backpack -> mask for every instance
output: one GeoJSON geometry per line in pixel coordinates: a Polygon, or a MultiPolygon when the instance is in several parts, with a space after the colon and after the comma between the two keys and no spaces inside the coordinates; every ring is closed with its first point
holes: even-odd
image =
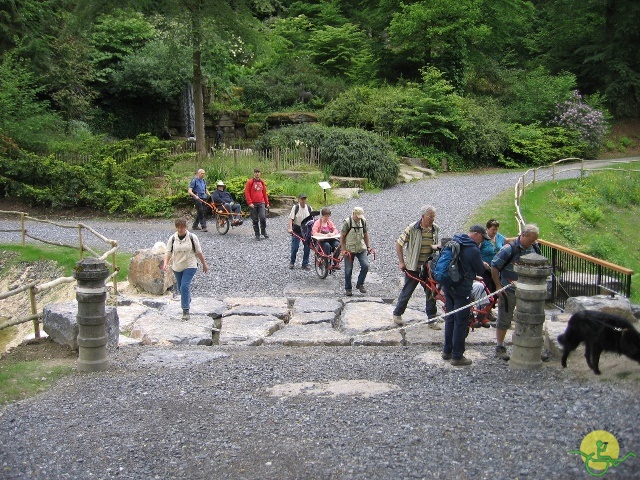
{"type": "Polygon", "coordinates": [[[436,262],[435,267],[432,272],[432,276],[436,282],[444,286],[450,286],[460,282],[463,278],[460,272],[458,262],[461,247],[458,241],[450,240],[443,248],[436,262]]]}
{"type": "Polygon", "coordinates": [[[308,245],[311,239],[313,226],[316,220],[313,215],[310,215],[304,219],[301,223],[301,228],[303,240],[304,244],[308,245]]]}
{"type": "MultiPolygon", "coordinates": [[[[173,253],[173,249],[176,236],[174,235],[172,235],[171,239],[170,252],[173,253]]],[[[195,253],[195,246],[192,235],[193,234],[189,233],[188,232],[191,243],[193,252],[195,253]]]]}
{"type": "Polygon", "coordinates": [[[366,228],[366,222],[364,218],[361,219],[361,226],[354,226],[353,223],[352,216],[350,216],[344,221],[348,221],[349,225],[349,227],[345,235],[347,235],[351,229],[356,228],[354,229],[366,228]]]}
{"type": "MultiPolygon", "coordinates": [[[[509,257],[508,258],[505,262],[501,269],[502,270],[510,263],[511,263],[515,256],[518,250],[517,249],[517,242],[514,240],[508,243],[509,244],[511,248],[511,252],[509,257]]],[[[541,250],[540,246],[536,241],[532,246],[534,250],[537,254],[541,255],[541,250]]]]}

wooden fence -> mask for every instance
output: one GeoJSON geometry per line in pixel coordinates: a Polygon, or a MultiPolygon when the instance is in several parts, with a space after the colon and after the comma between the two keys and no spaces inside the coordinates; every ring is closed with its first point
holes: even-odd
{"type": "MultiPolygon", "coordinates": [[[[0,214],[13,215],[19,217],[19,228],[0,230],[4,232],[20,232],[22,247],[26,246],[26,239],[29,238],[46,244],[77,249],[79,250],[80,259],[84,258],[84,252],[88,252],[93,256],[106,262],[111,271],[105,282],[112,281],[113,293],[117,296],[117,275],[119,268],[116,263],[116,255],[118,248],[117,241],[105,237],[87,225],[80,223],[76,225],[63,224],[47,220],[39,219],[29,216],[26,212],[6,211],[0,211],[0,214]],[[59,242],[49,241],[30,234],[25,225],[30,221],[47,224],[70,230],[77,230],[78,238],[77,245],[71,245],[59,242]],[[102,254],[98,253],[83,240],[83,230],[90,233],[109,246],[108,250],[102,254]]],[[[40,284],[33,282],[6,292],[0,292],[0,301],[28,290],[29,294],[30,308],[31,314],[25,317],[11,318],[0,324],[0,331],[11,326],[33,321],[35,338],[40,338],[39,323],[42,317],[42,311],[38,309],[36,298],[37,293],[46,291],[61,284],[75,282],[75,277],[60,277],[52,281],[40,284]]]]}

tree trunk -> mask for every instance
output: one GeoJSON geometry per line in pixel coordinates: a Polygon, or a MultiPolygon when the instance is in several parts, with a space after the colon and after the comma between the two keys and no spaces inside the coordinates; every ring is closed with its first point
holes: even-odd
{"type": "Polygon", "coordinates": [[[196,149],[199,155],[206,155],[206,143],[204,123],[204,109],[203,86],[203,79],[201,65],[201,43],[202,36],[199,11],[192,12],[193,56],[193,70],[194,92],[195,125],[196,149]]]}

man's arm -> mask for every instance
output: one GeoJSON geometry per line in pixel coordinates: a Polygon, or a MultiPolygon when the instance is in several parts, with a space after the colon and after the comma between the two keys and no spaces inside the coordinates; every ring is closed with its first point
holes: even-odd
{"type": "Polygon", "coordinates": [[[491,267],[491,276],[493,280],[497,290],[501,289],[502,285],[500,279],[500,274],[499,270],[495,267],[491,267]]]}
{"type": "Polygon", "coordinates": [[[403,250],[403,246],[400,244],[396,242],[395,247],[396,252],[398,259],[399,264],[399,268],[402,272],[406,269],[406,265],[404,259],[403,250]]]}

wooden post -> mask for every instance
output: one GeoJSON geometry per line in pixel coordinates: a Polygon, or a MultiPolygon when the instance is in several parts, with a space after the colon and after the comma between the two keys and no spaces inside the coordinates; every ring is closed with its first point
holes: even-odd
{"type": "MultiPolygon", "coordinates": [[[[37,309],[35,292],[35,288],[33,285],[29,290],[31,307],[31,311],[32,315],[37,315],[37,309]]],[[[33,320],[34,332],[35,338],[40,338],[39,321],[37,317],[33,320]]]]}
{"type": "MultiPolygon", "coordinates": [[[[112,277],[114,295],[116,296],[118,295],[117,278],[117,273],[112,277]]],[[[115,272],[119,271],[116,263],[116,252],[114,251],[112,255],[112,262],[114,272],[115,272]]],[[[112,244],[112,248],[116,246],[113,242],[112,244]]]]}
{"type": "Polygon", "coordinates": [[[22,247],[26,247],[25,227],[25,213],[21,211],[20,215],[21,219],[21,239],[22,247]]]}
{"type": "Polygon", "coordinates": [[[83,251],[84,251],[82,239],[82,227],[79,223],[78,228],[78,236],[80,255],[80,259],[84,258],[83,257],[83,251]]]}

